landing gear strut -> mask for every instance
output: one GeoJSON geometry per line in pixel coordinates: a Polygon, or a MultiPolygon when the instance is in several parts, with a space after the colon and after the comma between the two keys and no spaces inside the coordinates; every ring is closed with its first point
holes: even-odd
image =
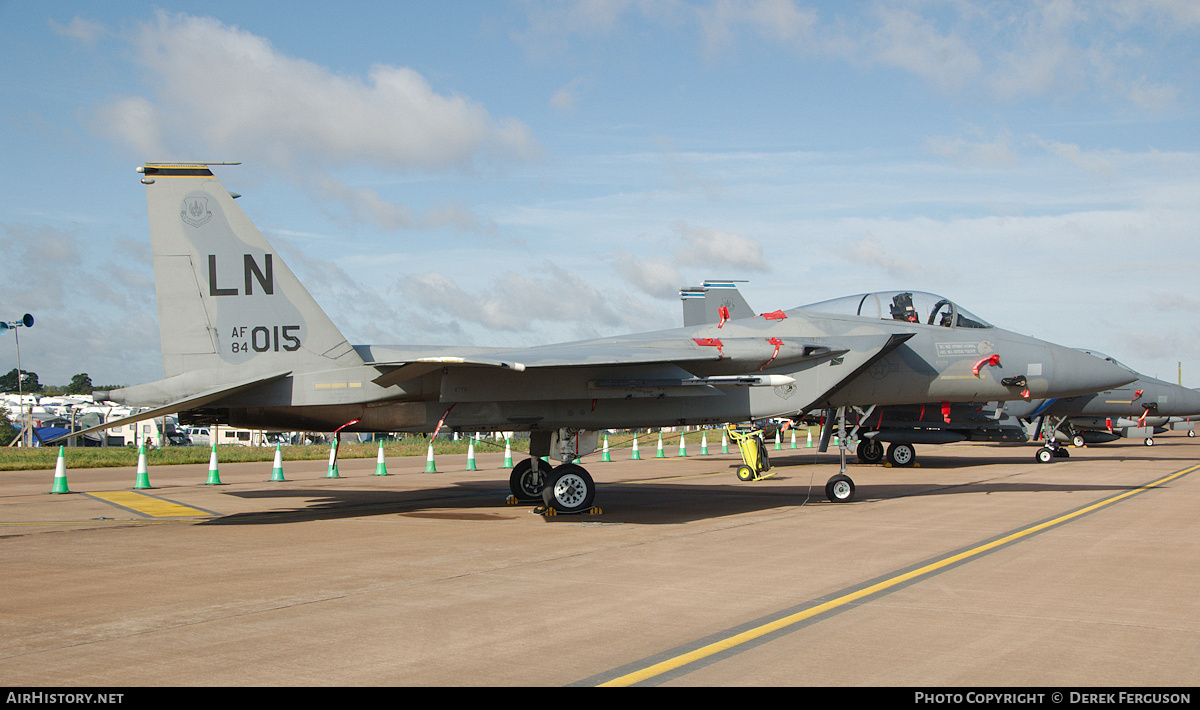
{"type": "Polygon", "coordinates": [[[868,464],[875,464],[879,463],[883,460],[885,453],[884,448],[882,443],[873,439],[864,439],[858,444],[856,453],[859,460],[868,464]]]}
{"type": "Polygon", "coordinates": [[[596,485],[587,470],[577,464],[567,463],[554,467],[536,457],[521,461],[513,467],[509,482],[512,502],[520,504],[542,504],[548,512],[552,510],[556,513],[576,513],[590,511],[596,494],[596,485]]]}
{"type": "Polygon", "coordinates": [[[1067,458],[1071,455],[1068,450],[1060,446],[1056,438],[1057,431],[1066,421],[1065,416],[1053,421],[1049,418],[1043,418],[1040,426],[1044,443],[1043,447],[1039,448],[1035,454],[1035,460],[1040,463],[1049,463],[1055,458],[1067,458]]]}
{"type": "MultiPolygon", "coordinates": [[[[846,407],[840,407],[836,411],[840,460],[840,471],[828,480],[825,488],[826,496],[831,502],[840,503],[853,501],[855,493],[855,487],[851,478],[846,474],[848,445],[846,427],[846,407]]],[[[822,432],[821,451],[826,450],[834,422],[835,410],[827,410],[826,429],[822,432]]]]}
{"type": "Polygon", "coordinates": [[[516,464],[512,470],[509,481],[510,491],[514,499],[520,503],[534,503],[542,500],[542,492],[546,482],[546,476],[551,472],[549,465],[536,459],[525,459],[516,464]],[[535,460],[540,465],[535,470],[534,465],[535,460]]]}
{"type": "Polygon", "coordinates": [[[534,512],[547,515],[565,513],[602,512],[592,506],[596,493],[596,486],[588,471],[572,461],[595,450],[598,439],[597,432],[563,428],[556,431],[533,431],[530,435],[530,458],[521,461],[513,467],[509,479],[510,503],[538,505],[534,512]],[[553,466],[541,457],[562,460],[562,465],[553,466]]]}

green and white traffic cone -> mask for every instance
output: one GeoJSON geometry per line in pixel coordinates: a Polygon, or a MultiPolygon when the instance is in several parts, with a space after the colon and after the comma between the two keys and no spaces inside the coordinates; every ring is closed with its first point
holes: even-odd
{"type": "Polygon", "coordinates": [[[795,436],[795,430],[791,428],[790,433],[790,449],[797,449],[797,446],[795,436]]]}
{"type": "Polygon", "coordinates": [[[605,434],[604,439],[602,456],[601,461],[604,462],[612,462],[611,455],[609,449],[609,443],[607,434],[605,434]]]}
{"type": "Polygon", "coordinates": [[[336,457],[337,447],[337,438],[335,437],[331,444],[328,462],[327,478],[340,478],[337,467],[336,457]]]}
{"type": "Polygon", "coordinates": [[[65,458],[64,449],[61,445],[56,464],[53,484],[51,494],[63,494],[71,492],[68,487],[65,471],[65,458]]]}
{"type": "Polygon", "coordinates": [[[812,432],[811,428],[807,428],[807,441],[806,448],[813,448],[813,441],[812,432]]]}
{"type": "Polygon", "coordinates": [[[778,428],[775,433],[774,450],[781,450],[781,443],[780,432],[778,428]]]}
{"type": "Polygon", "coordinates": [[[286,480],[284,477],[282,466],[281,444],[277,444],[277,449],[275,453],[272,474],[270,481],[275,482],[282,482],[286,480]]]}
{"type": "Polygon", "coordinates": [[[700,453],[703,456],[709,454],[707,443],[706,432],[702,436],[702,441],[700,453]]]}
{"type": "Polygon", "coordinates": [[[148,479],[148,469],[145,449],[145,445],[139,445],[139,454],[134,489],[148,489],[152,487],[148,479]]]}
{"type": "Polygon", "coordinates": [[[658,438],[657,450],[655,458],[665,458],[663,447],[663,442],[661,432],[658,438]]]}
{"type": "Polygon", "coordinates": [[[511,442],[510,438],[506,437],[506,444],[504,458],[502,467],[510,469],[513,468],[513,461],[511,447],[511,442]]]}
{"type": "Polygon", "coordinates": [[[468,450],[466,471],[474,471],[478,470],[475,455],[474,443],[475,439],[471,438],[469,441],[468,450]]]}
{"type": "Polygon", "coordinates": [[[208,479],[205,485],[221,485],[218,467],[218,462],[215,444],[211,450],[209,462],[208,479]]]}
{"type": "Polygon", "coordinates": [[[641,458],[638,446],[638,442],[636,434],[635,434],[633,439],[631,455],[631,460],[641,460],[641,458]]]}
{"type": "Polygon", "coordinates": [[[727,435],[725,431],[722,431],[722,437],[721,450],[722,454],[728,454],[729,452],[727,435]]]}
{"type": "Polygon", "coordinates": [[[379,442],[377,457],[377,462],[375,475],[382,476],[389,475],[386,466],[384,447],[382,441],[379,442]]]}
{"type": "Polygon", "coordinates": [[[433,443],[431,441],[428,446],[427,455],[427,461],[425,471],[427,473],[437,473],[436,469],[434,457],[433,443]]]}
{"type": "Polygon", "coordinates": [[[687,455],[684,435],[681,433],[679,444],[679,450],[678,457],[686,457],[687,455]]]}

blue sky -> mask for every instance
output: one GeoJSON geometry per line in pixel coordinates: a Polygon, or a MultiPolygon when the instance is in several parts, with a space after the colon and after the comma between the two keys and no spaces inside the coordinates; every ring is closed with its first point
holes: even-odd
{"type": "MultiPolygon", "coordinates": [[[[906,288],[943,294],[996,325],[1065,345],[1100,350],[1151,376],[1200,387],[1200,245],[1200,6],[1190,0],[805,2],[801,0],[528,1],[444,3],[0,2],[0,256],[9,267],[0,279],[0,319],[33,312],[38,324],[22,334],[22,365],[54,385],[87,371],[96,384],[134,384],[162,377],[143,189],[133,168],[148,160],[241,161],[214,170],[352,343],[530,345],[680,325],[679,289],[709,278],[738,279],[755,310],[770,311],[867,291],[906,288]]],[[[3,336],[1,357],[16,365],[12,344],[3,336]]]]}

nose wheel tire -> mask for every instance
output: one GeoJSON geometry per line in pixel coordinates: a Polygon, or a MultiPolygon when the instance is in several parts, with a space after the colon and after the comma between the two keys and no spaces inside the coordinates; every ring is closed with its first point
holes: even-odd
{"type": "Polygon", "coordinates": [[[841,473],[830,478],[826,485],[825,490],[827,498],[832,502],[839,503],[849,502],[854,499],[855,491],[853,480],[841,473]]]}
{"type": "Polygon", "coordinates": [[[574,464],[564,464],[553,469],[541,493],[544,505],[561,513],[574,513],[586,511],[591,508],[596,492],[596,487],[589,473],[583,468],[574,464]]]}
{"type": "Polygon", "coordinates": [[[1038,449],[1035,455],[1036,460],[1040,463],[1049,463],[1054,459],[1055,455],[1053,450],[1047,447],[1043,447],[1038,449]]]}

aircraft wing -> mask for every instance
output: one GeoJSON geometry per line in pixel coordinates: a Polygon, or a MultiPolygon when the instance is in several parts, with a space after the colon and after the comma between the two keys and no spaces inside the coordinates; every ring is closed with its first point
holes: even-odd
{"type": "Polygon", "coordinates": [[[73,437],[79,436],[186,410],[198,408],[225,397],[243,392],[290,375],[290,371],[219,387],[132,415],[100,424],[87,429],[60,436],[44,443],[51,444],[73,437]]]}
{"type": "Polygon", "coordinates": [[[830,398],[877,362],[916,335],[916,333],[895,333],[890,335],[885,343],[875,351],[870,353],[850,374],[840,380],[813,401],[813,405],[826,405],[830,398]]]}
{"type": "Polygon", "coordinates": [[[814,363],[844,354],[846,350],[817,342],[792,339],[736,337],[732,338],[694,338],[669,341],[641,342],[630,340],[587,341],[549,346],[458,355],[448,354],[399,360],[387,360],[368,363],[382,373],[372,382],[381,386],[392,386],[442,368],[453,367],[488,367],[518,371],[558,368],[662,365],[683,368],[700,363],[714,364],[725,375],[737,375],[802,363],[814,363]]]}

